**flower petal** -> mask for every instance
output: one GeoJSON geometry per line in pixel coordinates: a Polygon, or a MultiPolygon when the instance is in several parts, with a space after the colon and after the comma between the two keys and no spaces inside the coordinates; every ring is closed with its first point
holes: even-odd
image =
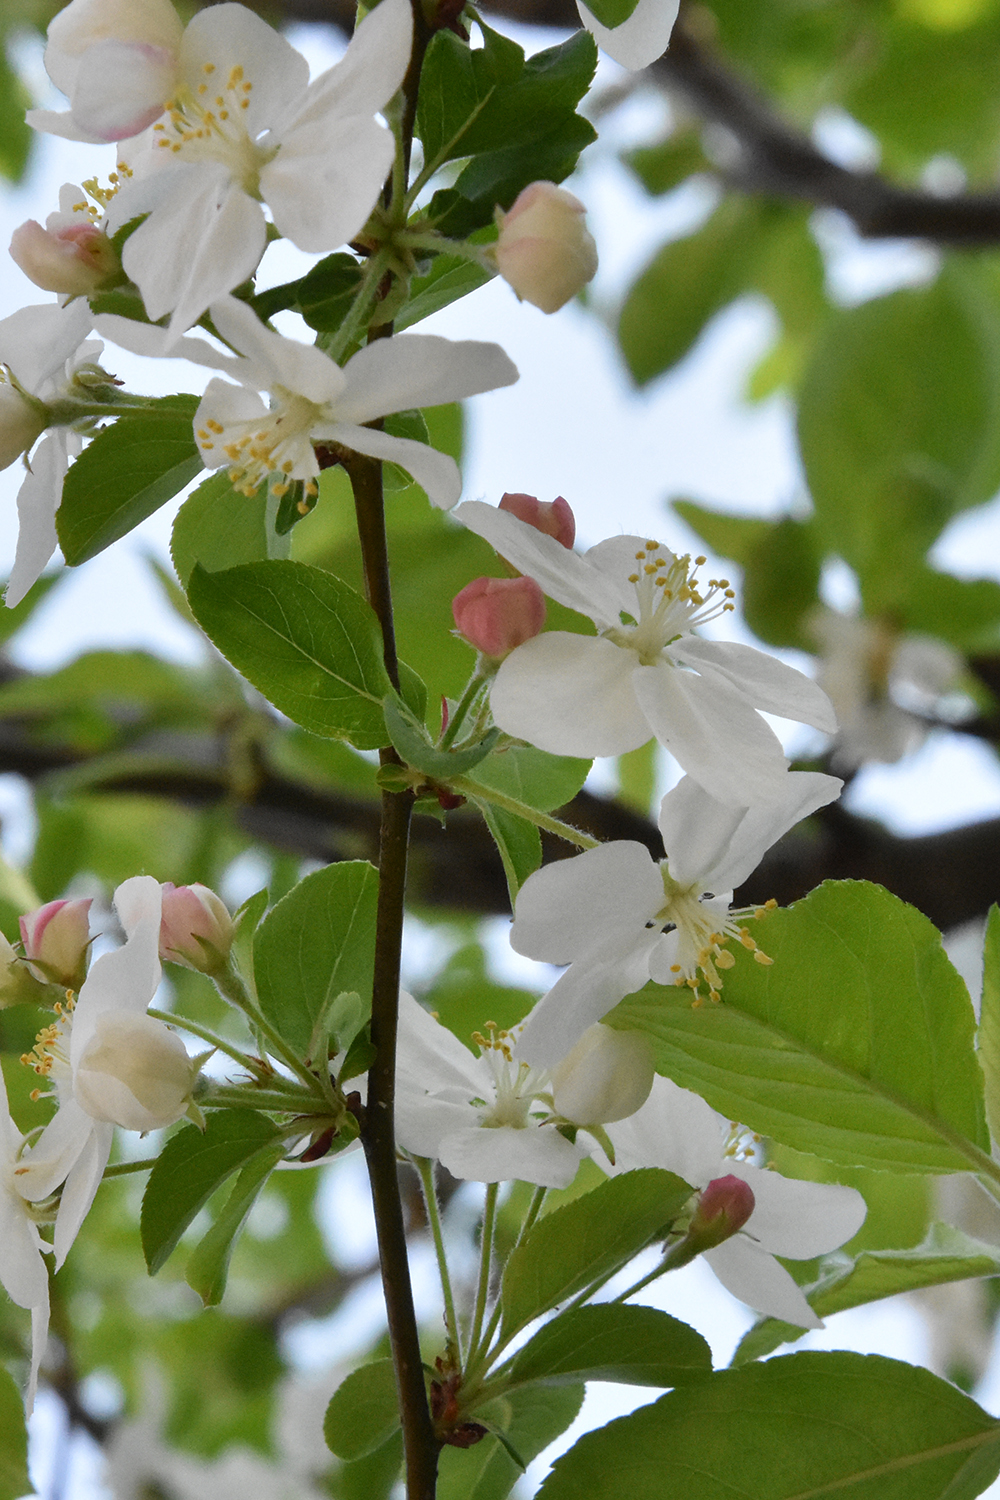
{"type": "Polygon", "coordinates": [[[558,980],[531,1012],[518,1039],[517,1056],[537,1067],[551,1068],[558,1064],[588,1028],[605,1015],[624,997],[642,987],[649,978],[649,952],[659,939],[659,934],[639,932],[638,937],[628,932],[617,946],[598,946],[592,953],[584,953],[558,980]]]}
{"type": "Polygon", "coordinates": [[[457,1133],[442,1142],[439,1159],[452,1175],[461,1179],[491,1182],[519,1180],[547,1187],[560,1188],[568,1186],[576,1174],[582,1153],[552,1126],[531,1126],[521,1129],[504,1126],[486,1129],[482,1128],[457,1133]]]}
{"type": "Polygon", "coordinates": [[[435,406],[512,384],[518,379],[518,371],[502,349],[494,343],[474,341],[454,341],[437,336],[406,334],[368,344],[350,359],[344,369],[347,385],[337,408],[337,419],[362,424],[378,417],[416,407],[435,406]]]}
{"type": "Polygon", "coordinates": [[[778,1173],[736,1163],[728,1169],[747,1181],[754,1193],[756,1207],[745,1229],[767,1252],[794,1259],[809,1259],[836,1249],[857,1233],[866,1218],[867,1207],[863,1196],[853,1188],[836,1184],[820,1183],[786,1177],[778,1173]]]}
{"type": "Polygon", "coordinates": [[[77,451],[81,445],[78,438],[63,431],[55,431],[47,434],[38,445],[31,459],[31,469],[22,483],[17,498],[19,528],[15,558],[8,582],[5,600],[7,607],[12,608],[22,600],[39,576],[56,549],[57,539],[54,517],[61,498],[63,481],[68,467],[69,438],[73,438],[72,445],[77,451]]]}
{"type": "Polygon", "coordinates": [[[80,992],[74,1013],[70,1041],[70,1062],[74,1073],[94,1033],[98,1017],[110,1011],[144,1012],[153,998],[161,978],[161,968],[158,955],[161,887],[150,877],[136,877],[118,889],[115,897],[123,902],[123,925],[131,926],[131,932],[123,946],[98,958],[93,964],[80,992]]]}
{"type": "Polygon", "coordinates": [[[211,317],[220,334],[246,357],[246,362],[235,372],[242,383],[269,390],[278,386],[302,396],[318,405],[339,403],[345,388],[344,372],[319,348],[286,338],[266,327],[251,309],[237,298],[225,297],[211,303],[211,317]]]}
{"type": "Polygon", "coordinates": [[[816,772],[789,772],[779,786],[779,792],[773,801],[754,803],[745,813],[727,849],[720,849],[716,862],[706,869],[706,886],[714,891],[731,890],[743,883],[757,867],[765,852],[798,822],[839,796],[843,784],[839,779],[816,772]]]}
{"type": "Polygon", "coordinates": [[[644,846],[634,841],[616,840],[568,859],[557,860],[532,874],[519,891],[509,941],[516,952],[554,964],[567,964],[583,952],[591,952],[603,933],[618,941],[623,929],[639,932],[664,901],[664,891],[659,869],[644,846]]]}
{"type": "Polygon", "coordinates": [[[80,68],[72,92],[72,118],[81,129],[103,142],[121,142],[138,135],[160,117],[177,84],[177,61],[174,51],[147,42],[109,39],[97,43],[86,50],[86,65],[80,68]]]}
{"type": "Polygon", "coordinates": [[[286,130],[278,154],[260,170],[260,191],[280,232],[300,249],[315,253],[328,252],[354,238],[367,221],[393,163],[394,143],[390,132],[368,115],[325,121],[286,130]]]}
{"type": "Polygon", "coordinates": [[[462,483],[460,471],[451,457],[420,441],[402,438],[374,429],[347,423],[319,423],[311,433],[315,440],[337,442],[354,451],[398,464],[423,488],[434,505],[442,509],[450,509],[460,497],[462,483]]]}
{"type": "Polygon", "coordinates": [[[672,878],[682,885],[698,884],[701,889],[716,890],[708,876],[726,855],[735,833],[745,818],[746,809],[719,801],[708,793],[692,776],[687,775],[661,800],[658,821],[672,878]]]}
{"type": "Polygon", "coordinates": [[[0,363],[8,365],[20,383],[32,394],[44,396],[46,383],[57,375],[74,355],[92,327],[93,318],[85,299],[78,299],[65,308],[53,303],[23,307],[0,322],[0,363]]]}
{"type": "Polygon", "coordinates": [[[242,92],[248,105],[241,113],[240,126],[253,140],[265,129],[279,127],[308,86],[309,68],[306,59],[282,36],[242,4],[226,3],[211,6],[198,13],[186,27],[181,44],[179,66],[184,80],[195,96],[206,77],[205,67],[213,66],[212,83],[222,93],[236,69],[240,80],[252,86],[242,92]]]}
{"type": "Polygon", "coordinates": [[[757,709],[808,724],[830,734],[836,733],[837,722],[830,700],[817,683],[792,667],[765,652],[737,643],[709,640],[688,636],[670,648],[671,655],[700,672],[723,678],[757,709]]]}
{"type": "Polygon", "coordinates": [[[703,1188],[714,1178],[731,1169],[722,1165],[723,1121],[700,1096],[682,1088],[662,1076],[657,1076],[648,1100],[639,1111],[628,1119],[608,1126],[608,1132],[615,1146],[618,1171],[647,1166],[655,1166],[674,1172],[695,1188],[703,1188]]]}
{"type": "Polygon", "coordinates": [[[820,1328],[822,1323],[787,1270],[742,1232],[705,1253],[704,1257],[720,1281],[735,1297],[757,1311],[802,1328],[820,1328]]]}
{"type": "Polygon", "coordinates": [[[91,1128],[78,1158],[66,1180],[57,1213],[53,1241],[56,1271],[60,1269],[92,1204],[110,1156],[115,1127],[107,1122],[90,1121],[91,1128]]]}
{"type": "Polygon", "coordinates": [[[412,41],[412,15],[409,0],[381,0],[376,8],[367,15],[355,32],[342,59],[313,82],[294,121],[296,127],[338,115],[343,118],[381,110],[401,86],[410,60],[412,41]]]}
{"type": "Polygon", "coordinates": [[[556,631],[543,633],[517,648],[501,665],[490,695],[494,718],[503,730],[554,754],[587,757],[617,755],[645,744],[652,732],[636,700],[632,685],[634,655],[604,639],[556,631]]]}
{"type": "Polygon", "coordinates": [[[666,51],[679,9],[679,0],[639,0],[631,16],[614,29],[603,27],[581,1],[577,0],[577,7],[584,25],[590,31],[598,45],[606,54],[625,68],[637,70],[647,67],[666,51]]]}

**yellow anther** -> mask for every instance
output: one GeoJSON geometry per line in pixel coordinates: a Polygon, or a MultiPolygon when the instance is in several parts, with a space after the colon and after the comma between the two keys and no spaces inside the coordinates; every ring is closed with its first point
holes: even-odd
{"type": "Polygon", "coordinates": [[[704,555],[698,555],[695,559],[695,566],[703,566],[707,561],[707,557],[704,555]]]}
{"type": "Polygon", "coordinates": [[[628,581],[634,585],[640,581],[640,575],[635,573],[628,576],[628,581]]]}
{"type": "Polygon", "coordinates": [[[207,63],[203,65],[202,70],[206,75],[212,75],[216,70],[216,65],[213,63],[207,63]]]}
{"type": "Polygon", "coordinates": [[[296,505],[296,509],[301,516],[305,516],[309,512],[309,508],[304,499],[300,499],[296,505]]]}
{"type": "Polygon", "coordinates": [[[762,966],[770,966],[774,963],[771,958],[759,949],[755,949],[753,955],[755,961],[762,966]]]}

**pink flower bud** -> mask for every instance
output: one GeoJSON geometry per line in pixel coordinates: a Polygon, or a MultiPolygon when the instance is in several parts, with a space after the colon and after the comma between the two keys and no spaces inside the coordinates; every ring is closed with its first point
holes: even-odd
{"type": "Polygon", "coordinates": [[[752,1189],[744,1179],[731,1174],[711,1181],[701,1193],[688,1230],[688,1240],[697,1244],[699,1250],[709,1249],[731,1237],[746,1224],[754,1211],[755,1201],[752,1189]]]}
{"type": "Polygon", "coordinates": [[[626,1118],[640,1109],[648,1097],[654,1080],[654,1062],[651,1042],[645,1034],[633,1031],[621,1031],[599,1024],[593,1024],[552,1072],[553,1101],[556,1112],[564,1118],[582,1126],[608,1123],[626,1118]]]}
{"type": "Polygon", "coordinates": [[[10,255],[32,282],[44,290],[75,296],[88,294],[122,276],[120,261],[107,235],[95,224],[78,219],[54,228],[43,228],[37,221],[29,220],[14,231],[10,246],[10,255]]]}
{"type": "Polygon", "coordinates": [[[72,900],[59,900],[48,903],[38,910],[20,917],[20,930],[25,955],[36,978],[75,991],[80,989],[86,976],[86,959],[90,940],[88,915],[91,904],[91,897],[72,900]]]}
{"type": "Polygon", "coordinates": [[[525,187],[506,214],[498,213],[499,237],[494,251],[499,272],[519,297],[549,313],[557,311],[591,280],[597,269],[597,247],[584,222],[585,208],[572,194],[544,180],[525,187]]]}
{"type": "Polygon", "coordinates": [[[575,516],[567,501],[559,495],[553,502],[542,502],[530,495],[517,493],[504,493],[498,508],[509,511],[522,521],[543,533],[552,536],[569,550],[573,547],[576,533],[575,516]]]}
{"type": "Polygon", "coordinates": [[[200,884],[178,887],[167,881],[162,888],[162,911],[159,953],[162,960],[177,963],[195,971],[212,974],[224,966],[232,944],[234,925],[228,909],[217,894],[200,884]]]}
{"type": "Polygon", "coordinates": [[[480,578],[472,581],[453,600],[452,609],[456,625],[464,637],[484,655],[493,658],[503,658],[521,644],[537,635],[545,624],[546,608],[543,594],[538,584],[528,577],[520,576],[512,579],[480,578]]]}

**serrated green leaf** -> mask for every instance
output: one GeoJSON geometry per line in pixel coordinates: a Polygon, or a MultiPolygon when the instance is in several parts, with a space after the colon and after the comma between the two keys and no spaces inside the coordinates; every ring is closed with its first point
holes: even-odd
{"type": "Polygon", "coordinates": [[[458,256],[439,255],[435,257],[428,273],[423,276],[413,278],[410,289],[410,298],[395,321],[395,328],[400,332],[474,291],[491,280],[490,272],[475,262],[458,256]]]}
{"type": "Polygon", "coordinates": [[[173,1251],[185,1229],[216,1190],[260,1152],[269,1151],[277,1144],[278,1132],[270,1120],[254,1111],[224,1111],[210,1113],[204,1132],[188,1124],[168,1140],[151,1171],[143,1197],[140,1225],[142,1243],[149,1274],[155,1274],[173,1251]]]}
{"type": "Polygon", "coordinates": [[[755,938],[774,962],[765,967],[740,950],[718,1006],[695,1008],[682,990],[651,985],[619,1006],[605,1021],[646,1031],[653,1039],[659,1069],[727,1116],[791,1146],[843,1164],[926,1172],[968,1171],[988,1166],[981,1074],[973,1048],[974,1018],[966,987],[944,953],[937,930],[923,915],[880,887],[861,882],[830,882],[788,909],[774,912],[755,927],[755,938]]]}
{"type": "Polygon", "coordinates": [[[513,1448],[523,1463],[528,1463],[568,1428],[578,1415],[585,1394],[582,1383],[567,1386],[537,1387],[514,1391],[475,1413],[475,1420],[481,1416],[506,1438],[506,1444],[493,1432],[467,1450],[446,1446],[440,1453],[437,1500],[504,1500],[522,1474],[521,1465],[510,1455],[513,1448]]]}
{"type": "Polygon", "coordinates": [[[516,1355],[508,1375],[512,1384],[565,1383],[581,1379],[667,1387],[702,1379],[712,1370],[711,1350],[702,1336],[686,1324],[652,1307],[612,1303],[580,1307],[548,1321],[516,1355]]]}
{"type": "Polygon", "coordinates": [[[341,992],[354,991],[370,1004],[373,974],[378,876],[374,868],[365,861],[342,861],[309,874],[272,908],[258,929],[254,946],[254,971],[259,1005],[264,1016],[301,1057],[306,1055],[317,1021],[341,992]]]}
{"type": "Polygon", "coordinates": [[[203,467],[195,442],[192,422],[200,398],[184,394],[159,398],[145,411],[122,415],[110,427],[98,434],[70,467],[63,486],[62,500],[56,515],[57,534],[66,562],[74,566],[85,562],[128,533],[184,487],[203,467]]]}
{"type": "Polygon", "coordinates": [[[653,1241],[665,1233],[694,1190],[672,1173],[645,1167],[607,1180],[590,1192],[537,1221],[511,1255],[504,1273],[501,1294],[503,1310],[500,1337],[507,1338],[546,1312],[622,1266],[653,1241]]]}
{"type": "Polygon", "coordinates": [[[230,1261],[236,1240],[271,1172],[284,1155],[284,1142],[279,1142],[269,1149],[261,1151],[240,1171],[227,1202],[211,1228],[190,1255],[185,1272],[186,1283],[201,1297],[204,1307],[216,1306],[224,1295],[230,1261]]]}
{"type": "Polygon", "coordinates": [[[954,1500],[970,1500],[1000,1469],[1000,1425],[960,1391],[927,1371],[879,1356],[810,1351],[720,1373],[699,1384],[674,1391],[654,1403],[587,1435],[557,1461],[539,1490],[539,1500],[621,1500],[658,1500],[687,1491],[696,1472],[699,1500],[732,1500],[736,1475],[742,1500],[806,1500],[844,1495],[853,1500],[954,1500]]]}
{"type": "Polygon", "coordinates": [[[195,566],[199,564],[209,572],[216,572],[239,564],[266,560],[268,555],[266,526],[267,492],[263,487],[251,496],[239,494],[233,487],[227,472],[221,469],[202,482],[187,498],[179,509],[172,528],[170,550],[174,567],[182,585],[186,587],[195,566]]]}
{"type": "Polygon", "coordinates": [[[497,750],[475,768],[470,778],[484,786],[501,792],[543,812],[553,811],[569,803],[582,788],[593,762],[580,758],[556,756],[531,746],[513,744],[497,750]]]}
{"type": "Polygon", "coordinates": [[[512,911],[519,891],[525,880],[540,867],[542,858],[541,840],[538,828],[528,820],[486,801],[477,799],[476,803],[493,838],[504,869],[512,911]]]}
{"type": "Polygon", "coordinates": [[[0,1500],[17,1500],[34,1492],[26,1465],[28,1444],[23,1399],[14,1380],[6,1370],[0,1369],[0,1500]]]}
{"type": "Polygon", "coordinates": [[[392,1359],[380,1359],[361,1366],[350,1373],[338,1387],[328,1404],[324,1420],[324,1437],[327,1445],[335,1455],[346,1461],[354,1461],[381,1448],[400,1426],[396,1380],[392,1359]]]}
{"type": "Polygon", "coordinates": [[[219,650],[266,698],[295,722],[312,732],[346,739],[357,748],[372,749],[387,743],[381,700],[391,688],[383,663],[381,633],[373,610],[359,595],[330,573],[293,561],[271,560],[209,573],[197,565],[190,578],[188,596],[196,619],[219,650]]]}
{"type": "MultiPolygon", "coordinates": [[[[922,1243],[907,1250],[871,1250],[852,1257],[837,1251],[821,1260],[819,1277],[801,1287],[818,1316],[825,1318],[837,1312],[905,1292],[966,1279],[1000,1275],[1000,1249],[977,1240],[948,1224],[934,1223],[922,1243]]],[[[735,1367],[764,1356],[786,1341],[798,1339],[805,1330],[775,1318],[764,1318],[748,1331],[738,1346],[731,1363],[735,1367]]]]}

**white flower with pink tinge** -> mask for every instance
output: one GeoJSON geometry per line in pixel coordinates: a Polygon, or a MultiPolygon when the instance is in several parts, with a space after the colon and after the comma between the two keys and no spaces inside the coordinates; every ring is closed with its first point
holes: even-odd
{"type": "MultiPolygon", "coordinates": [[[[759,1312],[807,1329],[824,1326],[793,1279],[774,1256],[804,1261],[836,1249],[858,1232],[867,1214],[864,1198],[854,1188],[788,1178],[755,1165],[755,1140],[716,1113],[702,1098],[659,1076],[645,1105],[630,1118],[607,1126],[617,1156],[613,1173],[641,1167],[659,1167],[675,1173],[699,1189],[728,1174],[748,1183],[754,1195],[754,1209],[741,1230],[702,1254],[720,1281],[734,1296],[759,1312]]],[[[596,1154],[594,1159],[607,1172],[607,1162],[596,1154]]]]}
{"type": "Polygon", "coordinates": [[[490,693],[495,722],[507,732],[554,754],[585,757],[618,755],[641,746],[654,735],[713,797],[739,808],[780,796],[788,764],[778,739],[760,715],[765,711],[833,732],[837,725],[829,699],[812,680],[766,653],[742,644],[699,638],[693,631],[733,608],[732,593],[724,579],[701,584],[689,556],[678,557],[657,542],[626,536],[603,541],[581,556],[505,510],[472,500],[457,508],[455,518],[489,542],[514,568],[535,580],[549,596],[593,620],[597,637],[548,630],[517,648],[502,664],[490,693]]]}
{"type": "Polygon", "coordinates": [[[33,111],[29,118],[36,128],[93,140],[124,140],[152,128],[123,151],[130,173],[108,210],[111,233],[142,214],[148,216],[129,238],[123,252],[123,268],[140,289],[151,321],[171,313],[170,331],[176,336],[196,322],[214,300],[252,275],[267,244],[266,204],[276,230],[306,252],[326,253],[356,236],[374,207],[395,155],[392,135],[375,117],[399,89],[411,56],[412,18],[408,0],[385,0],[361,23],[342,60],[310,84],[308,63],[284,38],[244,6],[229,3],[210,6],[184,27],[161,0],[147,13],[117,0],[76,0],[51,26],[45,60],[52,78],[73,100],[69,116],[33,111]]]}
{"type": "Polygon", "coordinates": [[[758,961],[770,963],[743,923],[760,910],[730,911],[733,890],[749,877],[769,847],[796,823],[840,794],[841,781],[817,772],[786,772],[780,798],[745,809],[730,807],[711,797],[689,776],[662,799],[658,820],[667,858],[657,863],[642,844],[629,840],[612,841],[568,859],[554,861],[530,876],[518,894],[510,940],[515,951],[537,960],[569,966],[531,1013],[520,1039],[521,1054],[535,1064],[546,1065],[625,996],[642,988],[649,981],[688,986],[697,1005],[707,996],[718,1001],[723,972],[735,963],[728,944],[735,941],[753,952],[758,961]]]}
{"type": "Polygon", "coordinates": [[[40,1362],[46,1347],[49,1316],[49,1293],[48,1274],[42,1255],[47,1247],[42,1240],[32,1210],[18,1189],[18,1178],[25,1141],[11,1117],[4,1079],[0,1072],[0,1282],[14,1303],[32,1312],[32,1353],[25,1403],[28,1416],[32,1412],[40,1362]]]}

